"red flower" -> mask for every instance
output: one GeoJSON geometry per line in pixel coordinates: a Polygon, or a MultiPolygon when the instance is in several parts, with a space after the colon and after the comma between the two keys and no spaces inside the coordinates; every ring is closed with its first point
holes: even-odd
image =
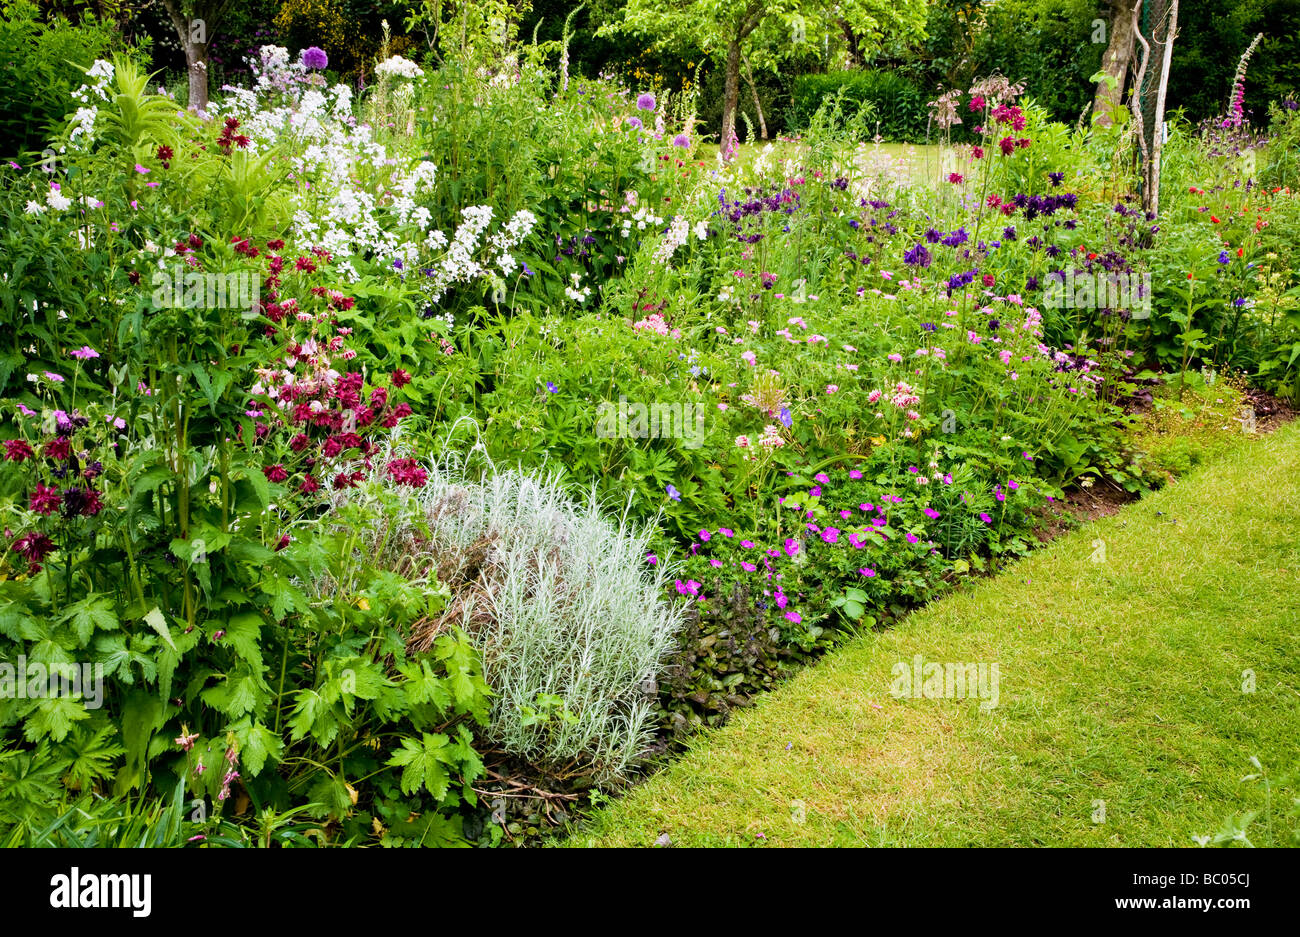
{"type": "Polygon", "coordinates": [[[953,172],[949,174],[948,179],[949,182],[955,184],[961,184],[964,180],[961,174],[953,172]]]}
{"type": "Polygon", "coordinates": [[[975,159],[979,159],[983,158],[984,154],[984,149],[980,146],[977,145],[972,147],[972,154],[975,159]]]}
{"type": "Polygon", "coordinates": [[[284,481],[288,478],[288,474],[281,464],[277,464],[263,467],[263,472],[267,479],[274,483],[279,483],[284,481]]]}
{"type": "Polygon", "coordinates": [[[66,460],[70,454],[70,441],[65,437],[57,437],[46,443],[42,450],[47,457],[60,461],[66,460]]]}
{"type": "Polygon", "coordinates": [[[13,542],[12,549],[29,562],[29,573],[33,575],[40,570],[40,562],[57,547],[47,534],[35,532],[23,536],[13,542]]]}
{"type": "Polygon", "coordinates": [[[318,481],[313,476],[307,475],[299,486],[299,491],[305,494],[311,494],[317,491],[321,487],[318,481]]]}
{"type": "Polygon", "coordinates": [[[999,145],[1002,153],[1005,156],[1010,156],[1016,147],[1015,141],[1010,137],[1006,137],[999,141],[999,145]]]}
{"type": "Polygon", "coordinates": [[[138,285],[141,280],[141,274],[137,271],[129,271],[127,275],[128,281],[133,285],[138,285]]]}
{"type": "Polygon", "coordinates": [[[292,438],[289,444],[291,449],[296,452],[300,452],[307,447],[310,443],[309,437],[305,434],[299,433],[292,438]]]}
{"type": "Polygon", "coordinates": [[[161,162],[163,168],[168,169],[170,165],[170,161],[174,156],[174,150],[169,146],[165,145],[161,145],[157,148],[156,155],[157,159],[161,162]]]}
{"type": "Polygon", "coordinates": [[[985,287],[993,287],[996,281],[994,274],[983,274],[982,281],[985,287]]]}
{"type": "Polygon", "coordinates": [[[267,242],[267,248],[271,250],[279,250],[283,248],[285,243],[283,239],[274,239],[267,242]]]}
{"type": "Polygon", "coordinates": [[[314,262],[305,257],[299,256],[295,262],[295,269],[301,271],[312,273],[316,271],[316,266],[314,262]]]}
{"type": "Polygon", "coordinates": [[[394,387],[401,388],[410,382],[411,378],[408,372],[402,369],[397,369],[392,374],[392,382],[394,387]]]}
{"type": "Polygon", "coordinates": [[[400,420],[411,414],[411,409],[408,404],[402,403],[393,408],[384,418],[381,423],[382,427],[388,429],[395,427],[400,420]]]}
{"type": "Polygon", "coordinates": [[[427,480],[427,471],[416,464],[416,460],[410,458],[393,460],[388,467],[388,473],[396,482],[413,487],[423,487],[427,480]]]}
{"type": "Polygon", "coordinates": [[[378,409],[383,408],[387,401],[387,389],[382,387],[375,387],[371,392],[369,397],[371,406],[378,409]]]}
{"type": "Polygon", "coordinates": [[[279,539],[274,551],[278,552],[286,548],[291,541],[291,537],[287,534],[283,534],[279,539]]]}
{"type": "Polygon", "coordinates": [[[38,514],[49,515],[58,509],[62,502],[62,498],[57,488],[48,487],[38,483],[35,491],[30,497],[29,503],[31,510],[38,514]]]}
{"type": "Polygon", "coordinates": [[[6,458],[11,461],[21,462],[34,457],[34,453],[30,445],[23,440],[17,439],[5,440],[6,458]]]}
{"type": "Polygon", "coordinates": [[[1212,214],[1210,219],[1212,223],[1216,224],[1220,224],[1220,219],[1219,219],[1213,215],[1212,214]]]}

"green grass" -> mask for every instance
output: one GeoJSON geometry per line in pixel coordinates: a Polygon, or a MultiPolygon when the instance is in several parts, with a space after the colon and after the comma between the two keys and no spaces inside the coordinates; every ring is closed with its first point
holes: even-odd
{"type": "MultiPolygon", "coordinates": [[[[994,578],[976,583],[919,611],[893,629],[851,642],[697,742],[684,757],[596,815],[565,845],[650,846],[665,832],[675,845],[933,845],[1188,846],[1194,836],[1217,832],[1227,815],[1264,807],[1263,785],[1242,782],[1254,755],[1274,774],[1297,767],[1300,738],[1300,423],[1238,445],[1174,485],[1057,541],[994,578]],[[982,712],[978,700],[893,698],[890,667],[918,654],[933,662],[997,662],[1000,676],[998,706],[982,712]],[[1243,692],[1243,671],[1255,671],[1255,692],[1243,692]]],[[[1249,831],[1256,845],[1284,842],[1285,817],[1276,813],[1272,832],[1259,820],[1249,831]]]]}

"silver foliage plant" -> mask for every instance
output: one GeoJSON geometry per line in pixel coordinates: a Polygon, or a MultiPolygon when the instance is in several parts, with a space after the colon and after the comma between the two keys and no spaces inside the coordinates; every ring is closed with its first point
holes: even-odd
{"type": "MultiPolygon", "coordinates": [[[[412,636],[411,646],[419,650],[449,626],[461,627],[476,642],[484,657],[484,675],[495,696],[487,737],[507,752],[550,768],[590,773],[598,783],[621,778],[643,756],[652,740],[655,693],[664,660],[682,624],[682,608],[663,599],[675,564],[663,558],[653,567],[645,561],[652,530],[629,523],[626,510],[608,513],[593,492],[575,500],[554,475],[488,467],[479,480],[464,470],[463,460],[454,456],[427,464],[428,482],[420,489],[398,486],[376,473],[374,480],[398,495],[402,509],[389,512],[399,531],[386,524],[372,532],[368,548],[387,566],[412,576],[436,566],[437,579],[452,589],[445,613],[412,636]]],[[[366,497],[363,488],[340,493],[341,497],[366,497]]]]}

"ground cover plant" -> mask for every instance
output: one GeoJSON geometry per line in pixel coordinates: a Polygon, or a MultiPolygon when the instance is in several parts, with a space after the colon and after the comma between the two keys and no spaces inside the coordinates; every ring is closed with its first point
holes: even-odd
{"type": "MultiPolygon", "coordinates": [[[[305,48],[257,40],[199,107],[193,76],[151,71],[148,46],[102,35],[94,23],[34,25],[32,10],[6,6],[6,42],[83,59],[46,128],[29,126],[0,174],[0,438],[0,841],[15,845],[422,846],[535,842],[633,784],[824,653],[894,640],[908,614],[979,576],[1016,568],[1082,496],[1134,500],[1276,428],[1300,402],[1296,99],[1283,96],[1253,125],[1242,102],[1258,44],[1246,46],[1219,116],[1201,124],[1171,111],[1162,143],[1158,207],[1141,171],[1150,158],[1141,109],[1118,104],[1076,122],[1014,72],[975,75],[881,110],[879,73],[858,70],[849,89],[820,74],[800,84],[800,136],[770,143],[714,125],[699,77],[674,88],[575,66],[572,13],[555,39],[527,33],[518,4],[421,5],[338,59],[332,30],[305,48]]],[[[775,3],[735,44],[746,71],[812,53],[770,48],[809,11],[775,3]]],[[[682,35],[639,3],[616,33],[682,35]]],[[[891,28],[883,4],[862,5],[861,43],[891,28]]],[[[917,28],[925,4],[901,4],[896,32],[917,28]]],[[[1289,757],[1260,748],[1261,772],[1289,757]]]]}

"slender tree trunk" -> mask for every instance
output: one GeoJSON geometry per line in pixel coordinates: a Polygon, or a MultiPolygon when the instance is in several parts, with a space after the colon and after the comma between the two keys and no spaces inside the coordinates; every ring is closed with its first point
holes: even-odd
{"type": "Polygon", "coordinates": [[[1163,57],[1154,110],[1154,124],[1155,128],[1149,172],[1143,193],[1145,210],[1153,215],[1158,213],[1161,161],[1163,141],[1163,118],[1172,54],[1172,49],[1176,34],[1179,0],[1172,0],[1168,10],[1167,24],[1163,40],[1163,57]]]}
{"type": "Polygon", "coordinates": [[[1108,47],[1103,56],[1101,70],[1104,76],[1098,84],[1093,106],[1094,115],[1101,126],[1109,126],[1112,120],[1111,109],[1123,103],[1126,79],[1135,48],[1134,11],[1142,0],[1113,0],[1108,47]]]}
{"type": "Polygon", "coordinates": [[[752,69],[747,59],[742,56],[742,60],[744,67],[746,81],[750,87],[760,126],[761,137],[764,141],[768,139],[768,133],[759,95],[757,89],[753,76],[752,69]]]}
{"type": "Polygon", "coordinates": [[[740,41],[733,39],[728,42],[725,78],[721,137],[719,143],[724,154],[730,141],[735,134],[736,114],[738,106],[739,92],[741,50],[740,41]]]}

